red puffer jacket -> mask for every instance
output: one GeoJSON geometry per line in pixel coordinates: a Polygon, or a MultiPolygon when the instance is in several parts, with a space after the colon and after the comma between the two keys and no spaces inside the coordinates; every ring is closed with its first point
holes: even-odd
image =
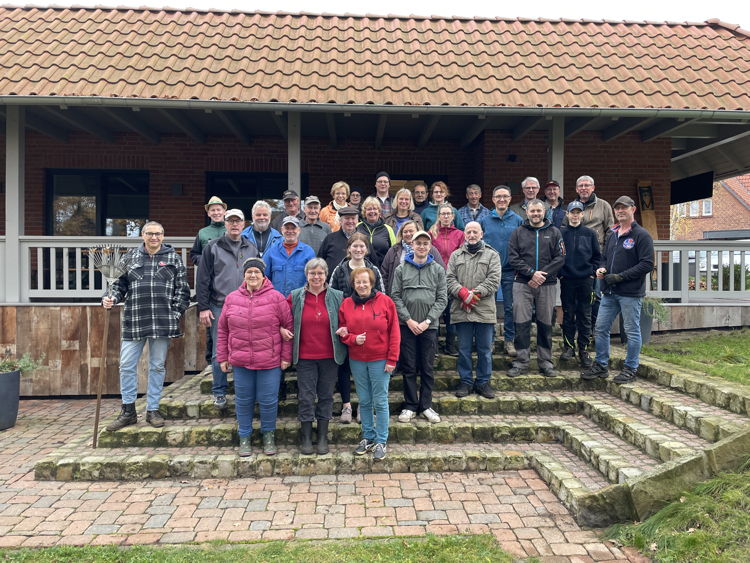
{"type": "Polygon", "coordinates": [[[239,289],[227,295],[219,321],[216,352],[217,362],[229,361],[230,364],[250,369],[270,369],[280,367],[281,361],[292,362],[292,342],[282,341],[279,331],[280,326],[292,330],[293,322],[290,308],[282,294],[275,290],[269,279],[265,279],[261,288],[250,294],[243,283],[239,289]]]}
{"type": "Polygon", "coordinates": [[[375,296],[370,299],[363,305],[357,305],[350,296],[344,300],[339,311],[339,327],[347,327],[349,335],[340,339],[349,347],[349,355],[351,359],[365,362],[386,360],[388,365],[396,365],[399,356],[400,344],[400,331],[398,317],[394,302],[386,295],[378,291],[375,296]],[[366,338],[364,346],[356,344],[356,336],[366,331],[366,338]]]}

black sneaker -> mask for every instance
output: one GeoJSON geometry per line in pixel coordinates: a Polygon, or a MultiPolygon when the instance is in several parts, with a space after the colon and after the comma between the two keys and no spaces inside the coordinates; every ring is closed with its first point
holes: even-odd
{"type": "Polygon", "coordinates": [[[374,446],[373,451],[373,461],[381,461],[385,458],[386,454],[386,444],[379,443],[374,446]]]}
{"type": "Polygon", "coordinates": [[[527,371],[523,368],[515,366],[514,366],[508,370],[507,375],[509,377],[514,378],[512,377],[517,377],[522,375],[527,371]]]}
{"type": "Polygon", "coordinates": [[[591,368],[593,364],[593,361],[590,356],[584,349],[579,352],[580,363],[580,367],[585,370],[591,368]]]}
{"type": "Polygon", "coordinates": [[[357,447],[354,452],[354,455],[360,456],[372,451],[375,446],[375,442],[364,439],[359,442],[357,447]]]}
{"type": "Polygon", "coordinates": [[[455,396],[459,398],[463,398],[469,395],[472,391],[472,385],[462,382],[460,382],[456,390],[455,396]]]}
{"type": "Polygon", "coordinates": [[[632,382],[636,379],[636,375],[635,371],[630,368],[625,366],[618,375],[614,377],[613,381],[616,383],[621,384],[632,382]]]}
{"type": "Polygon", "coordinates": [[[545,377],[555,377],[559,374],[558,373],[554,368],[554,367],[549,366],[551,367],[542,368],[540,371],[541,375],[545,377]]]}
{"type": "Polygon", "coordinates": [[[562,361],[568,361],[572,360],[575,356],[575,354],[574,349],[569,347],[565,347],[559,358],[562,361]]]}
{"type": "Polygon", "coordinates": [[[481,396],[488,399],[495,399],[495,394],[489,382],[487,382],[480,385],[476,386],[476,392],[481,396]]]}
{"type": "Polygon", "coordinates": [[[607,366],[594,362],[592,366],[588,369],[582,372],[580,377],[585,380],[593,380],[597,378],[601,378],[606,379],[609,375],[607,366]]]}

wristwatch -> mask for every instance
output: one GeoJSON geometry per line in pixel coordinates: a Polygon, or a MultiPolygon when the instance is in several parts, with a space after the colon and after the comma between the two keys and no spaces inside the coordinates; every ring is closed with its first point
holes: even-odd
{"type": "Polygon", "coordinates": [[[426,322],[428,326],[431,325],[431,318],[430,320],[429,318],[424,321],[426,322]]]}

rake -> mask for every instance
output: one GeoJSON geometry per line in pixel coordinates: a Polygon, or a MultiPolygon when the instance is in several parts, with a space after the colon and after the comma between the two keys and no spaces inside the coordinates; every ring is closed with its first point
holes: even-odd
{"type": "MultiPolygon", "coordinates": [[[[94,266],[102,275],[106,283],[106,296],[111,298],[112,285],[118,278],[126,272],[126,264],[124,258],[125,246],[114,244],[101,244],[89,248],[89,256],[94,266]]],[[[103,380],[106,373],[110,315],[111,309],[105,309],[104,326],[101,360],[97,384],[97,398],[95,416],[93,440],[93,448],[97,447],[100,412],[103,380]]]]}

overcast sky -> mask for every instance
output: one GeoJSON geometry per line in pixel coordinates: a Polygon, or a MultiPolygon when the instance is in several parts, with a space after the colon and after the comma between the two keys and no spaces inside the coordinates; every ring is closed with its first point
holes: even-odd
{"type": "Polygon", "coordinates": [[[153,0],[73,0],[68,4],[58,0],[54,2],[28,2],[35,5],[78,5],[93,6],[98,5],[115,6],[119,5],[181,8],[218,9],[252,11],[256,10],[273,11],[324,13],[419,15],[502,17],[506,18],[527,17],[624,20],[675,21],[701,22],[713,18],[739,25],[750,30],[750,2],[743,0],[712,2],[688,2],[684,0],[624,0],[612,2],[586,0],[574,2],[543,0],[525,3],[504,3],[486,0],[472,0],[462,2],[458,0],[383,0],[371,3],[336,0],[320,0],[313,2],[298,0],[172,0],[161,2],[153,0]]]}

